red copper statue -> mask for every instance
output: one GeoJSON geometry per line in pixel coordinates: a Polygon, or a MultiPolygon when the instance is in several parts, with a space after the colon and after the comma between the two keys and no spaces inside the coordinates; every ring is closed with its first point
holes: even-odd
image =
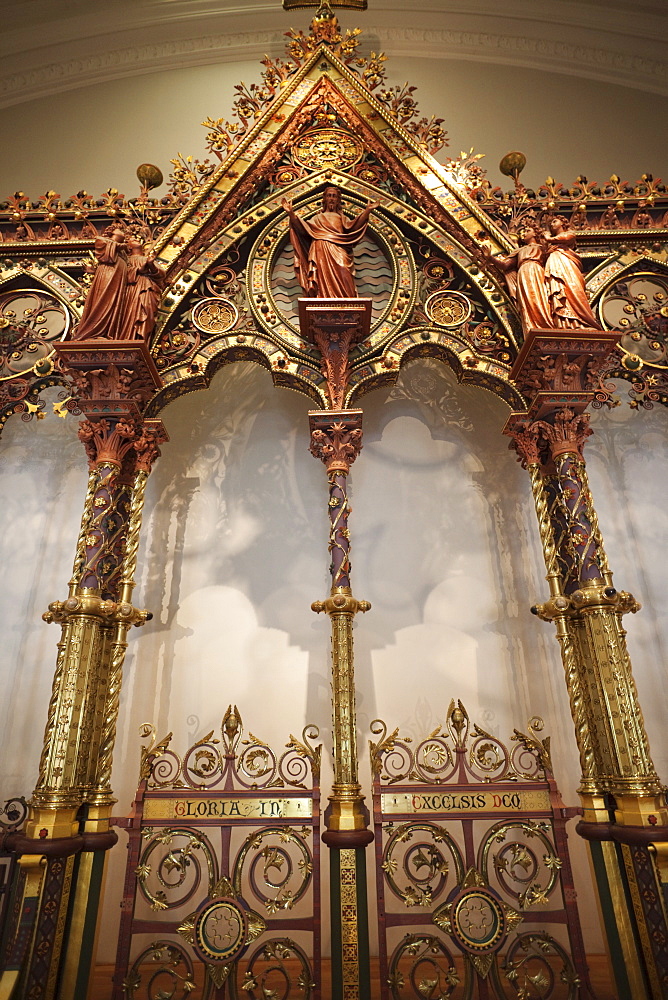
{"type": "Polygon", "coordinates": [[[329,185],[324,191],[321,212],[308,220],[301,219],[294,211],[291,202],[284,198],[281,205],[290,216],[290,237],[295,254],[295,270],[299,281],[306,295],[316,298],[357,298],[357,290],[355,285],[353,248],[365,236],[369,215],[378,203],[370,203],[354,220],[348,220],[342,213],[340,189],[329,185]]]}
{"type": "Polygon", "coordinates": [[[127,268],[127,259],[125,253],[125,231],[119,227],[109,227],[103,236],[95,239],[94,253],[98,263],[86,299],[81,319],[73,333],[73,340],[84,340],[100,338],[109,339],[118,339],[126,286],[127,268]]]}
{"type": "Polygon", "coordinates": [[[579,255],[575,252],[576,236],[565,216],[555,216],[549,220],[549,231],[543,233],[543,239],[546,245],[547,257],[545,268],[545,275],[553,327],[570,329],[585,328],[601,328],[590,306],[585,289],[585,282],[579,255]]]}
{"type": "Polygon", "coordinates": [[[165,271],[154,262],[153,254],[145,254],[142,239],[129,234],[118,225],[105,230],[105,235],[96,239],[94,252],[98,262],[86,299],[81,320],[73,332],[73,340],[105,339],[110,340],[147,340],[153,329],[157,310],[165,283],[165,271]]]}
{"type": "Polygon", "coordinates": [[[518,232],[519,245],[517,250],[505,257],[493,256],[488,250],[486,256],[497,265],[503,273],[510,296],[516,301],[520,314],[524,331],[549,328],[553,326],[550,312],[544,272],[545,251],[540,241],[541,234],[535,227],[527,225],[518,232]]]}
{"type": "Polygon", "coordinates": [[[494,262],[503,273],[509,293],[517,305],[525,332],[534,329],[600,329],[599,324],[589,304],[585,289],[585,281],[578,255],[575,250],[576,236],[565,217],[557,216],[549,219],[549,231],[541,232],[534,224],[526,224],[518,233],[519,247],[511,254],[504,257],[493,256],[489,251],[485,252],[487,259],[494,262]]]}
{"type": "Polygon", "coordinates": [[[153,253],[144,253],[144,244],[140,238],[132,236],[127,239],[127,282],[122,313],[122,320],[117,340],[146,340],[153,330],[156,315],[165,283],[165,272],[155,262],[153,253]]]}

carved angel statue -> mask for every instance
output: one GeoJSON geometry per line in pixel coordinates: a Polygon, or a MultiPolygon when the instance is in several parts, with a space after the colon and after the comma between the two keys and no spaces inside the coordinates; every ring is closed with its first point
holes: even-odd
{"type": "Polygon", "coordinates": [[[378,203],[369,203],[355,219],[349,220],[343,214],[341,207],[341,193],[337,186],[328,186],[323,193],[322,211],[307,221],[296,214],[290,201],[283,199],[282,206],[290,217],[290,238],[295,254],[295,271],[300,284],[308,296],[318,298],[357,298],[357,291],[354,278],[355,272],[353,250],[355,245],[363,239],[371,211],[378,207],[378,203]]]}
{"type": "Polygon", "coordinates": [[[519,248],[507,256],[495,256],[484,250],[485,256],[502,272],[510,295],[517,304],[525,333],[531,329],[600,329],[600,325],[589,304],[580,259],[575,250],[576,236],[565,216],[556,216],[549,220],[549,230],[542,232],[535,224],[526,224],[518,233],[519,248]]]}
{"type": "Polygon", "coordinates": [[[87,294],[82,317],[72,335],[75,340],[105,339],[110,340],[146,340],[153,330],[156,314],[166,281],[165,271],[156,264],[152,253],[146,253],[142,240],[138,236],[130,235],[120,226],[108,227],[103,236],[96,239],[94,252],[97,262],[92,282],[87,294]]]}

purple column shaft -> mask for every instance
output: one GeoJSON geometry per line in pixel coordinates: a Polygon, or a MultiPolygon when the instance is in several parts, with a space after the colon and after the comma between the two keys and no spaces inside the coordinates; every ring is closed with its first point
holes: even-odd
{"type": "Polygon", "coordinates": [[[344,587],[350,587],[350,539],[348,527],[348,516],[350,512],[346,491],[347,485],[347,474],[342,471],[334,471],[329,474],[329,502],[330,534],[329,549],[331,556],[331,562],[330,569],[333,588],[344,587]]]}
{"type": "Polygon", "coordinates": [[[587,581],[601,577],[602,573],[599,565],[597,544],[592,525],[588,514],[585,494],[586,486],[580,474],[580,462],[571,453],[565,453],[556,459],[559,487],[563,508],[568,516],[568,538],[573,558],[573,573],[566,586],[566,592],[571,592],[587,581]]]}
{"type": "Polygon", "coordinates": [[[122,562],[129,501],[128,486],[120,480],[117,466],[110,463],[99,466],[100,479],[93,500],[93,515],[86,540],[86,557],[79,587],[98,590],[104,599],[113,599],[117,597],[118,576],[122,562]]]}

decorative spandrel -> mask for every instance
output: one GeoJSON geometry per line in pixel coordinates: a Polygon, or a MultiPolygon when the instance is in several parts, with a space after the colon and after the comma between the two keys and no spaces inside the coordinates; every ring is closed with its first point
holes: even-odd
{"type": "Polygon", "coordinates": [[[621,333],[617,349],[610,357],[600,377],[599,390],[603,402],[611,402],[621,387],[613,380],[622,379],[630,384],[627,395],[627,401],[632,409],[651,409],[655,403],[668,404],[668,268],[663,260],[654,259],[647,254],[627,250],[624,254],[600,268],[589,283],[599,295],[597,307],[604,329],[615,329],[621,333]]]}
{"type": "Polygon", "coordinates": [[[639,270],[613,284],[602,296],[599,308],[604,325],[609,329],[616,329],[622,332],[619,345],[623,353],[622,364],[629,372],[639,371],[643,365],[668,369],[668,272],[639,270]]]}

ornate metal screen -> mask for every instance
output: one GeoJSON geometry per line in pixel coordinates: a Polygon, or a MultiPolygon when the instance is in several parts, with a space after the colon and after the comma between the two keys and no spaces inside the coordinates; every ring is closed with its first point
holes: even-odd
{"type": "Polygon", "coordinates": [[[28,812],[26,800],[21,796],[6,800],[4,806],[0,808],[0,869],[0,967],[11,969],[19,968],[29,941],[27,934],[19,934],[10,949],[10,934],[20,918],[16,908],[21,899],[18,881],[19,868],[17,854],[8,844],[8,835],[22,832],[28,812]]]}
{"type": "Polygon", "coordinates": [[[482,998],[537,1000],[571,1000],[576,997],[591,997],[567,846],[566,821],[579,810],[564,807],[550,771],[549,738],[540,740],[541,719],[530,720],[528,735],[515,730],[510,748],[471,722],[462,704],[451,703],[445,723],[416,744],[378,720],[371,725],[378,742],[371,742],[380,954],[381,993],[383,1000],[432,1000],[482,998]]]}
{"type": "Polygon", "coordinates": [[[140,783],[131,818],[116,821],[129,832],[128,859],[112,1000],[148,1000],[158,996],[185,997],[201,1000],[223,995],[233,998],[319,998],[320,963],[319,778],[321,747],[312,745],[319,732],[308,726],[299,741],[292,736],[281,755],[250,733],[245,739],[238,710],[230,706],[222,723],[220,740],[211,732],[180,757],[170,747],[172,733],[158,742],[154,726],[144,726],[141,734],[151,742],[142,751],[140,783]]]}

